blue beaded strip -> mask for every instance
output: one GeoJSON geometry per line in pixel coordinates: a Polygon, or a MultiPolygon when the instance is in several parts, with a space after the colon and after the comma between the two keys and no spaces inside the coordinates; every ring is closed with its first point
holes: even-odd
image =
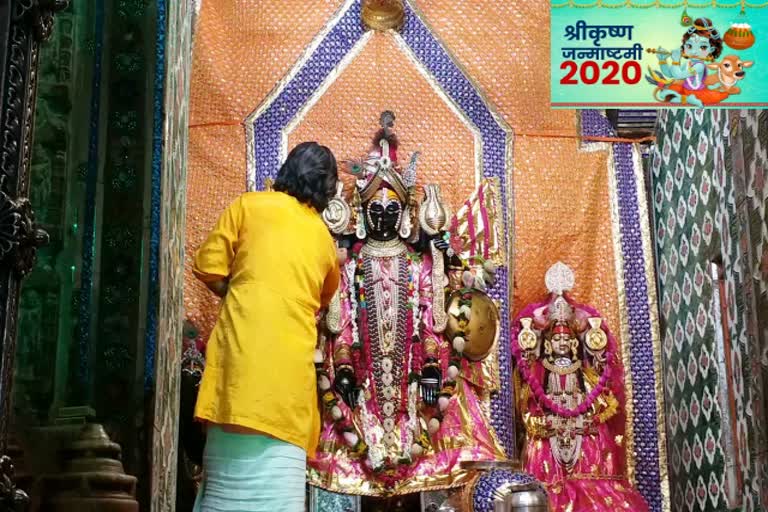
{"type": "MultiPolygon", "coordinates": [[[[503,218],[508,220],[506,179],[507,167],[507,135],[503,128],[496,120],[482,97],[472,83],[455,63],[450,54],[411,6],[406,7],[406,22],[402,32],[403,38],[416,56],[446,93],[478,128],[482,136],[483,170],[484,177],[495,177],[499,179],[501,191],[503,218]]],[[[501,391],[491,398],[491,422],[507,454],[515,454],[514,415],[511,378],[512,360],[508,329],[503,328],[500,337],[499,356],[501,391]]],[[[509,268],[500,268],[495,283],[487,292],[500,306],[501,319],[510,318],[509,297],[509,268]]],[[[510,240],[508,222],[504,222],[505,239],[510,240]]]]}
{"type": "MultiPolygon", "coordinates": [[[[657,418],[656,374],[654,367],[653,338],[648,292],[653,283],[649,283],[646,275],[641,224],[635,171],[631,144],[617,142],[613,147],[618,196],[619,217],[629,332],[630,365],[634,394],[634,421],[633,425],[636,453],[636,486],[654,512],[663,510],[662,487],[660,472],[658,417],[657,418]]],[[[608,137],[615,136],[612,126],[606,117],[596,110],[584,110],[581,115],[582,135],[608,137]]]]}
{"type": "MultiPolygon", "coordinates": [[[[306,63],[286,85],[271,104],[253,120],[255,167],[255,186],[262,190],[266,178],[273,178],[280,165],[281,141],[282,133],[328,76],[351,50],[364,33],[360,18],[360,1],[353,3],[326,35],[306,63]]],[[[507,133],[497,121],[479,93],[455,63],[447,51],[414,10],[407,4],[406,22],[401,35],[421,64],[428,70],[450,98],[478,128],[482,137],[484,176],[500,178],[503,218],[508,219],[506,182],[507,162],[507,133]]],[[[513,454],[515,449],[514,422],[511,386],[511,359],[508,331],[502,330],[499,346],[501,389],[491,400],[492,424],[507,453],[513,454]]],[[[496,283],[488,292],[500,305],[501,318],[509,318],[509,287],[508,268],[498,270],[496,283]]],[[[505,238],[508,238],[508,227],[505,222],[505,238]]]]}
{"type": "Polygon", "coordinates": [[[166,0],[157,0],[156,39],[153,108],[153,150],[151,184],[151,201],[149,267],[149,295],[148,299],[144,357],[144,388],[148,391],[154,386],[157,331],[157,322],[159,291],[159,258],[161,227],[161,182],[163,151],[163,127],[165,83],[166,23],[166,17],[167,7],[166,0]]]}

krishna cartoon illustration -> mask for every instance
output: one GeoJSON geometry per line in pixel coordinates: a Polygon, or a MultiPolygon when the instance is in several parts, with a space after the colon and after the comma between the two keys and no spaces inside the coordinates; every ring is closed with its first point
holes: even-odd
{"type": "MultiPolygon", "coordinates": [[[[753,66],[753,61],[744,61],[735,55],[728,55],[717,61],[723,52],[724,38],[714,26],[712,20],[703,17],[692,20],[684,13],[682,24],[689,27],[683,35],[681,47],[671,51],[661,48],[646,50],[658,56],[659,70],[654,70],[649,67],[645,79],[656,87],[653,94],[658,102],[699,107],[721,103],[732,95],[738,94],[742,91],[736,84],[745,78],[745,69],[753,66]]],[[[726,34],[730,37],[733,27],[726,34]]],[[[736,49],[725,40],[726,45],[736,49]]]]}

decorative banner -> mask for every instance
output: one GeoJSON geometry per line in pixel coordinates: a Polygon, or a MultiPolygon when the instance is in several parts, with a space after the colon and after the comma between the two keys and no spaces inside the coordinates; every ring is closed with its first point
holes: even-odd
{"type": "Polygon", "coordinates": [[[551,6],[551,104],[553,108],[588,107],[592,108],[705,107],[728,108],[768,108],[768,12],[768,2],[755,4],[744,1],[727,3],[716,0],[705,4],[689,2],[665,3],[658,0],[588,0],[574,1],[552,0],[551,6]]]}

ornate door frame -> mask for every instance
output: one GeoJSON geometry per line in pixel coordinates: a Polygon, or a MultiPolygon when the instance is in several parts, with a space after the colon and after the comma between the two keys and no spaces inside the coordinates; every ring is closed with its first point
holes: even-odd
{"type": "Polygon", "coordinates": [[[17,495],[12,479],[12,463],[5,455],[11,407],[12,380],[16,346],[18,305],[21,280],[33,268],[37,248],[48,242],[48,234],[36,225],[32,206],[29,201],[30,165],[39,51],[40,45],[52,34],[54,13],[67,7],[69,0],[0,0],[0,512],[15,510],[13,502],[23,499],[23,493],[17,495]]]}

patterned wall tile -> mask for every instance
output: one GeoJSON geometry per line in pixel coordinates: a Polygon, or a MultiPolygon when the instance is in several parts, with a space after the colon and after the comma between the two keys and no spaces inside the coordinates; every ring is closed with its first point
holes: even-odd
{"type": "MultiPolygon", "coordinates": [[[[748,511],[763,510],[760,492],[765,493],[764,465],[759,454],[763,437],[752,396],[763,401],[762,387],[755,384],[755,376],[760,374],[759,365],[750,368],[756,346],[750,346],[747,326],[751,314],[743,292],[751,271],[753,279],[757,264],[750,267],[744,250],[752,250],[752,261],[758,258],[763,246],[745,243],[737,206],[739,200],[733,166],[742,141],[750,157],[748,167],[763,156],[759,143],[760,123],[751,118],[745,123],[748,129],[733,133],[728,112],[714,110],[662,111],[652,165],[657,248],[659,257],[659,287],[664,329],[662,333],[665,361],[665,386],[668,412],[667,423],[671,455],[670,474],[673,504],[681,511],[714,511],[732,509],[748,511]],[[725,296],[722,318],[720,312],[720,284],[710,276],[711,261],[722,262],[725,296]]],[[[765,225],[764,209],[768,188],[749,196],[752,207],[753,235],[760,235],[754,224],[765,225]]]]}
{"type": "Polygon", "coordinates": [[[731,226],[735,245],[741,252],[739,263],[740,280],[734,308],[736,312],[744,314],[745,320],[739,340],[743,348],[743,355],[738,362],[741,366],[748,399],[745,403],[747,416],[740,424],[740,430],[743,434],[742,459],[750,465],[752,470],[745,485],[751,489],[750,499],[759,507],[768,508],[768,456],[764,448],[768,443],[768,403],[766,393],[768,382],[768,216],[766,212],[768,199],[768,112],[752,110],[739,112],[731,111],[729,123],[733,128],[733,155],[728,172],[733,176],[734,186],[733,199],[737,209],[731,226]]]}
{"type": "Polygon", "coordinates": [[[719,502],[720,486],[704,485],[723,472],[724,454],[719,442],[706,442],[719,438],[719,429],[713,426],[722,420],[714,409],[712,397],[718,394],[717,375],[702,371],[702,360],[707,361],[715,349],[714,327],[709,312],[713,290],[712,282],[706,275],[706,262],[719,252],[720,238],[712,229],[705,235],[704,225],[717,213],[717,203],[710,200],[710,186],[702,195],[701,177],[714,167],[714,155],[710,151],[713,121],[710,116],[695,116],[693,111],[662,112],[660,119],[659,143],[654,150],[651,166],[654,182],[654,201],[659,262],[660,297],[664,322],[662,331],[665,362],[667,428],[671,456],[670,481],[674,510],[705,511],[713,499],[711,491],[716,490],[715,500],[719,502]]]}

